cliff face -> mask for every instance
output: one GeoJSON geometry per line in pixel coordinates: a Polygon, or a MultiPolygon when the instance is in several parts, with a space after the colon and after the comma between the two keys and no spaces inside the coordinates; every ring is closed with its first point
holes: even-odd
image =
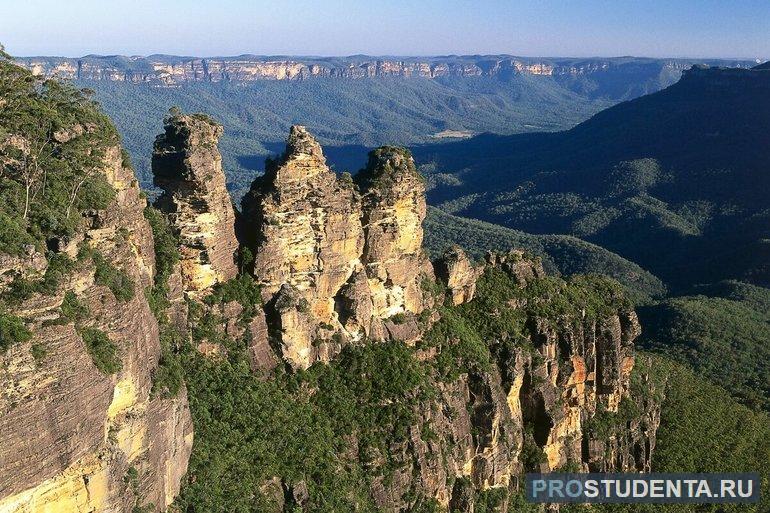
{"type": "MultiPolygon", "coordinates": [[[[573,77],[630,72],[635,73],[669,73],[677,74],[690,67],[695,61],[671,59],[638,59],[635,63],[630,59],[545,59],[495,55],[491,56],[466,56],[454,57],[381,59],[374,57],[323,58],[319,59],[246,56],[214,58],[199,58],[164,56],[134,57],[109,57],[91,56],[75,59],[48,57],[19,58],[19,63],[37,75],[67,79],[147,83],[160,86],[174,86],[195,82],[247,82],[263,80],[299,80],[323,77],[359,79],[377,77],[418,77],[432,79],[446,77],[509,76],[514,74],[552,76],[567,80],[573,77]]],[[[749,67],[754,64],[749,61],[707,61],[712,65],[749,67]]]]}
{"type": "Polygon", "coordinates": [[[401,313],[420,313],[424,307],[420,281],[421,271],[432,275],[432,268],[423,253],[422,246],[423,235],[422,224],[426,214],[425,185],[417,172],[411,155],[401,148],[384,147],[370,153],[368,165],[355,177],[365,192],[362,216],[366,237],[363,259],[369,279],[372,300],[375,316],[384,318],[401,313]]]}
{"type": "Polygon", "coordinates": [[[364,173],[371,178],[361,193],[349,177],[338,177],[326,164],[321,148],[304,127],[293,126],[288,140],[286,151],[278,161],[270,164],[265,176],[257,179],[243,201],[244,224],[257,229],[251,238],[255,254],[254,275],[262,286],[264,300],[272,307],[283,356],[294,366],[305,367],[318,360],[327,360],[347,342],[367,337],[382,339],[390,335],[383,321],[398,314],[419,314],[424,306],[418,276],[430,266],[422,253],[422,221],[425,215],[424,189],[410,156],[394,149],[377,149],[364,173]]]}
{"type": "Polygon", "coordinates": [[[192,446],[192,425],[184,389],[174,399],[151,396],[152,378],[160,356],[158,326],[142,291],[151,285],[155,263],[152,234],[143,214],[145,204],[132,170],[123,164],[118,146],[108,149],[101,169],[117,196],[106,209],[88,212],[75,236],[58,250],[63,254],[83,254],[83,247],[100,255],[109,266],[125,274],[126,280],[117,294],[100,279],[99,260],[81,256],[53,294],[34,294],[13,308],[13,313],[24,319],[32,337],[0,355],[0,439],[0,512],[9,513],[92,511],[130,512],[135,505],[155,504],[157,511],[170,503],[178,492],[192,446]],[[116,347],[119,369],[107,374],[96,367],[89,346],[100,332],[116,347]],[[74,319],[68,307],[76,300],[83,318],[74,319]]]}
{"type": "MultiPolygon", "coordinates": [[[[514,298],[493,312],[498,317],[521,314],[526,320],[527,343],[513,342],[509,333],[501,332],[483,339],[493,349],[493,364],[485,369],[475,368],[453,380],[436,379],[437,398],[419,404],[415,417],[419,420],[409,429],[408,442],[392,448],[396,462],[402,465],[391,478],[374,480],[371,491],[378,505],[390,512],[413,506],[409,499],[418,496],[435,498],[439,504],[453,511],[473,511],[473,501],[482,493],[496,490],[514,493],[521,484],[518,477],[524,472],[573,471],[649,471],[659,419],[659,405],[642,386],[631,387],[630,376],[634,366],[633,341],[640,332],[636,314],[624,307],[610,308],[598,316],[564,313],[557,319],[537,312],[536,302],[543,300],[514,293],[514,298]]],[[[479,300],[489,301],[488,294],[510,280],[515,290],[524,290],[547,278],[539,264],[515,252],[507,255],[491,255],[484,269],[479,300]]],[[[459,333],[441,330],[443,319],[422,338],[428,347],[462,344],[459,333]]],[[[506,498],[494,511],[510,511],[506,498]]],[[[472,312],[473,301],[460,309],[461,315],[472,312]]],[[[449,262],[457,262],[455,254],[449,262]]]]}
{"type": "Polygon", "coordinates": [[[220,153],[217,148],[218,141],[223,131],[222,127],[204,116],[176,116],[167,120],[164,133],[158,136],[155,142],[152,164],[155,185],[163,189],[164,193],[156,203],[159,209],[168,214],[173,229],[180,239],[181,270],[185,292],[196,297],[205,294],[213,285],[232,279],[237,273],[235,255],[238,245],[234,232],[235,218],[231,200],[226,188],[220,153]]]}

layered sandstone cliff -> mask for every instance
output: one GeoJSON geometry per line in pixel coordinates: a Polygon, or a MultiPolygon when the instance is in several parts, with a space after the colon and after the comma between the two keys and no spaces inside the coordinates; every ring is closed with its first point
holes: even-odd
{"type": "MultiPolygon", "coordinates": [[[[2,513],[95,511],[130,512],[136,506],[154,505],[151,511],[162,511],[174,499],[187,466],[193,440],[192,425],[184,389],[175,398],[151,395],[152,380],[160,355],[158,326],[142,290],[151,286],[155,264],[152,234],[143,214],[145,203],[132,170],[123,164],[119,147],[108,148],[101,170],[116,193],[116,199],[104,210],[88,212],[75,236],[56,246],[49,259],[59,253],[81,256],[53,293],[37,293],[13,307],[12,312],[24,320],[33,337],[0,355],[0,506],[2,513]],[[85,336],[100,332],[116,347],[119,369],[111,373],[98,369],[86,346],[85,336]],[[127,277],[120,290],[113,290],[98,279],[97,261],[109,262],[108,266],[127,277]],[[63,303],[71,306],[75,300],[82,317],[75,318],[63,303]],[[102,260],[87,255],[99,253],[102,260]]],[[[44,273],[49,261],[37,272],[44,273]]]]}
{"type": "Polygon", "coordinates": [[[422,224],[426,214],[425,186],[423,180],[417,172],[411,154],[402,148],[384,147],[370,152],[368,165],[355,177],[364,192],[363,222],[366,238],[363,259],[369,279],[373,306],[375,316],[384,318],[401,313],[420,313],[425,307],[420,282],[421,272],[433,274],[422,248],[423,235],[422,224]]]}
{"type": "MultiPolygon", "coordinates": [[[[621,300],[602,298],[603,307],[590,312],[572,307],[555,316],[545,304],[562,301],[559,291],[575,285],[546,276],[540,263],[517,251],[490,255],[486,263],[475,268],[476,296],[459,306],[445,306],[443,319],[421,333],[417,353],[427,375],[426,387],[432,391],[411,406],[413,420],[402,434],[383,446],[372,446],[363,433],[354,430],[345,436],[347,450],[336,456],[346,468],[359,466],[372,473],[368,491],[377,507],[384,511],[411,511],[432,500],[441,510],[471,512],[485,494],[500,498],[492,510],[501,513],[518,511],[511,503],[523,487],[522,475],[527,472],[567,471],[572,472],[650,471],[661,407],[643,372],[638,372],[635,386],[630,379],[635,363],[633,340],[640,334],[636,315],[621,300]],[[489,348],[490,362],[479,361],[459,369],[450,362],[447,376],[442,353],[458,354],[451,348],[466,345],[475,337],[460,329],[463,323],[477,322],[479,342],[489,348]],[[539,293],[554,285],[546,295],[539,293]]],[[[275,513],[293,507],[313,511],[313,500],[308,483],[279,475],[263,485],[263,492],[273,497],[275,513]]],[[[455,251],[437,266],[452,268],[458,262],[455,251]]],[[[579,286],[581,295],[591,293],[592,288],[579,286]]],[[[447,287],[448,301],[453,299],[452,289],[447,287]]]]}
{"type": "MultiPolygon", "coordinates": [[[[376,454],[356,455],[356,434],[351,432],[351,464],[362,464],[357,458],[394,464],[394,473],[372,480],[370,493],[378,506],[389,512],[413,507],[415,497],[427,497],[452,510],[472,511],[472,498],[488,489],[517,493],[522,472],[567,469],[578,471],[649,471],[660,404],[630,385],[634,364],[633,341],[640,333],[635,313],[609,291],[595,291],[591,284],[573,285],[547,277],[541,265],[520,251],[489,255],[484,265],[471,262],[460,248],[454,248],[432,265],[422,253],[422,223],[425,213],[424,187],[407,150],[387,146],[371,152],[367,166],[354,179],[336,175],[326,164],[321,147],[304,127],[294,126],[282,157],[268,163],[266,175],[257,179],[243,202],[243,236],[255,254],[252,272],[263,291],[265,323],[249,347],[273,368],[277,358],[296,370],[322,360],[333,365],[335,355],[347,344],[392,339],[415,343],[426,365],[454,346],[468,343],[468,334],[446,328],[466,314],[469,323],[484,315],[478,334],[494,359],[488,366],[473,366],[453,378],[431,373],[433,394],[418,404],[407,438],[376,454]],[[560,303],[596,293],[603,294],[591,311],[560,303]],[[498,325],[498,318],[510,319],[496,331],[489,331],[483,324],[498,325]],[[489,292],[511,296],[492,299],[489,292]],[[435,309],[446,298],[444,309],[435,309]]],[[[278,512],[288,500],[301,505],[308,500],[307,484],[277,478],[264,486],[284,489],[276,499],[278,512]]],[[[251,358],[255,369],[261,369],[257,358],[251,358]]]]}
{"type": "Polygon", "coordinates": [[[194,297],[203,296],[213,285],[227,281],[237,274],[235,259],[238,245],[235,235],[235,215],[230,197],[226,189],[225,178],[217,145],[224,128],[209,118],[201,115],[185,116],[178,115],[167,118],[165,125],[165,132],[156,138],[152,162],[155,185],[161,188],[164,192],[155,205],[168,215],[173,229],[180,239],[181,267],[184,291],[194,297]]]}
{"type": "MultiPolygon", "coordinates": [[[[247,56],[215,58],[201,58],[158,56],[140,57],[110,57],[90,56],[77,59],[49,57],[36,57],[20,58],[18,62],[37,75],[76,80],[146,83],[159,86],[176,86],[187,83],[246,82],[265,80],[301,80],[317,78],[338,78],[359,79],[377,77],[416,77],[432,79],[447,77],[509,76],[518,74],[556,77],[567,80],[573,77],[629,72],[634,73],[665,73],[678,74],[692,66],[697,61],[670,59],[651,60],[647,59],[545,59],[495,55],[422,58],[396,58],[357,57],[321,59],[247,56]]],[[[751,67],[751,61],[708,61],[712,65],[751,67]]]]}
{"type": "MultiPolygon", "coordinates": [[[[633,341],[640,331],[635,313],[622,305],[597,316],[566,314],[557,319],[536,314],[530,303],[539,300],[524,293],[497,308],[496,316],[523,315],[526,320],[526,340],[513,341],[510,334],[503,331],[484,340],[497,356],[488,368],[475,368],[453,380],[436,379],[437,397],[420,404],[406,444],[391,447],[390,457],[401,465],[390,478],[374,480],[371,491],[379,507],[391,512],[414,506],[414,497],[430,497],[451,511],[473,512],[473,498],[485,491],[499,490],[513,496],[522,484],[519,479],[524,472],[573,471],[649,471],[661,406],[646,393],[630,389],[630,376],[634,366],[633,341]]],[[[484,295],[489,293],[493,277],[496,291],[506,279],[522,290],[546,277],[540,264],[515,252],[505,255],[492,255],[484,267],[484,295]]],[[[452,331],[436,339],[430,330],[425,338],[427,355],[433,346],[463,343],[452,331]]],[[[494,511],[510,512],[507,501],[498,505],[494,511]]],[[[441,266],[458,261],[455,253],[441,266]]]]}

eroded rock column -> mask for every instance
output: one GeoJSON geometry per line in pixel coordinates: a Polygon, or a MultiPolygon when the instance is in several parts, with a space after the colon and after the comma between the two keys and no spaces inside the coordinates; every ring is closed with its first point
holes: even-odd
{"type": "Polygon", "coordinates": [[[235,235],[235,218],[231,200],[225,186],[225,177],[217,144],[224,129],[206,115],[176,115],[166,120],[164,133],[156,138],[152,162],[154,184],[165,191],[155,204],[168,215],[173,228],[180,238],[181,266],[185,292],[193,297],[203,296],[214,284],[226,281],[236,276],[237,272],[235,257],[238,245],[235,235]]]}
{"type": "Polygon", "coordinates": [[[420,313],[424,308],[420,280],[421,269],[426,268],[426,258],[422,250],[423,231],[422,224],[426,214],[425,185],[417,171],[413,159],[406,149],[386,146],[370,152],[368,166],[355,177],[365,192],[363,203],[363,221],[366,241],[362,258],[367,270],[375,317],[387,318],[400,313],[420,313]]]}
{"type": "Polygon", "coordinates": [[[294,329],[296,319],[288,319],[289,312],[283,307],[273,309],[284,347],[284,356],[295,365],[306,367],[327,351],[329,342],[338,346],[342,338],[353,338],[362,335],[354,330],[345,330],[334,300],[356,270],[361,269],[360,256],[363,249],[363,232],[360,221],[360,198],[351,179],[337,176],[327,165],[320,145],[303,126],[292,126],[285,152],[277,161],[268,161],[265,175],[256,179],[243,201],[245,224],[257,228],[252,236],[255,252],[254,275],[261,286],[266,303],[275,302],[279,291],[285,284],[297,301],[303,300],[302,329],[294,329]],[[312,348],[315,339],[318,343],[312,348]]]}

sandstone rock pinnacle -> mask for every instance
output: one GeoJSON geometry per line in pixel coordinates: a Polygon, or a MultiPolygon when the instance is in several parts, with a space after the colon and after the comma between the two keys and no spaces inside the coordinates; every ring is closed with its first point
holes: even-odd
{"type": "Polygon", "coordinates": [[[370,152],[368,166],[355,177],[365,192],[363,202],[363,220],[366,242],[362,259],[366,267],[372,289],[375,316],[385,318],[400,313],[419,313],[423,310],[420,276],[421,269],[425,268],[427,259],[422,250],[423,231],[422,224],[426,214],[425,184],[417,171],[411,154],[405,149],[386,146],[370,152]]]}
{"type": "MultiPolygon", "coordinates": [[[[363,249],[363,232],[360,221],[360,198],[352,181],[339,178],[326,164],[321,147],[303,126],[293,126],[284,153],[277,161],[268,162],[265,176],[256,179],[243,201],[244,223],[257,227],[257,233],[246,238],[254,240],[255,257],[254,270],[255,277],[262,287],[264,299],[268,301],[285,285],[289,285],[308,303],[308,314],[315,324],[321,324],[342,331],[335,308],[335,296],[360,264],[360,256],[363,249]]],[[[289,333],[284,329],[284,357],[303,355],[294,362],[306,366],[315,359],[311,352],[318,352],[311,346],[312,338],[319,336],[305,331],[302,335],[289,333]]]]}
{"type": "Polygon", "coordinates": [[[185,292],[193,296],[203,296],[214,284],[228,280],[238,274],[234,256],[238,246],[234,230],[235,217],[230,197],[226,189],[225,180],[217,144],[224,129],[206,115],[175,115],[166,120],[164,133],[156,138],[152,162],[154,184],[163,189],[165,193],[157,200],[157,206],[168,215],[173,228],[180,238],[181,265],[185,292]]]}
{"type": "Polygon", "coordinates": [[[285,152],[277,161],[268,161],[265,175],[256,179],[243,201],[244,224],[257,227],[257,233],[247,234],[255,251],[254,276],[261,285],[265,302],[270,305],[285,284],[307,302],[307,312],[301,323],[290,322],[284,312],[274,312],[280,333],[283,356],[294,366],[305,367],[338,351],[344,342],[364,338],[384,339],[394,330],[387,330],[383,321],[397,314],[417,314],[424,308],[419,276],[424,272],[432,276],[432,268],[422,252],[422,221],[425,216],[425,189],[408,151],[388,146],[372,152],[368,168],[362,172],[364,196],[348,175],[337,176],[327,165],[320,145],[303,126],[293,126],[290,131],[285,152]]]}
{"type": "Polygon", "coordinates": [[[476,280],[479,274],[479,269],[474,268],[470,260],[460,246],[453,246],[447,250],[441,258],[436,263],[436,272],[439,278],[445,282],[451,294],[452,301],[455,306],[469,301],[473,299],[476,287],[476,280]]]}

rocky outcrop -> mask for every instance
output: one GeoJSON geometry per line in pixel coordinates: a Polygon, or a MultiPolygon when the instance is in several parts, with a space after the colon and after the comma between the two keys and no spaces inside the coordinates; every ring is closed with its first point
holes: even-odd
{"type": "Polygon", "coordinates": [[[226,188],[225,179],[217,144],[223,130],[220,125],[204,115],[175,115],[166,120],[164,133],[158,136],[155,142],[152,163],[155,184],[165,192],[156,202],[157,207],[168,215],[172,228],[180,239],[181,267],[184,291],[194,297],[201,297],[209,291],[213,285],[229,280],[237,274],[235,259],[238,243],[235,236],[235,218],[231,200],[226,188]]]}
{"type": "MultiPolygon", "coordinates": [[[[433,267],[423,253],[421,224],[425,215],[425,188],[408,151],[387,146],[373,151],[355,180],[335,174],[326,164],[321,147],[303,126],[291,128],[285,152],[277,160],[268,162],[266,175],[255,180],[243,203],[240,233],[245,244],[254,251],[253,276],[260,285],[264,305],[248,323],[232,321],[241,318],[242,309],[233,302],[212,306],[224,334],[236,340],[246,336],[250,367],[269,380],[269,371],[282,363],[301,370],[319,362],[331,362],[346,344],[387,339],[420,343],[419,357],[429,361],[461,341],[454,330],[440,331],[443,338],[424,344],[432,322],[441,322],[432,302],[442,300],[443,288],[460,313],[477,301],[477,280],[487,272],[503,273],[519,292],[487,313],[522,321],[493,336],[483,335],[492,359],[488,366],[470,368],[451,381],[432,375],[432,393],[418,404],[407,438],[388,447],[388,454],[366,455],[375,462],[387,459],[396,467],[392,475],[373,478],[370,493],[380,508],[393,512],[411,507],[414,496],[433,498],[442,505],[471,510],[475,495],[490,488],[517,492],[522,472],[564,469],[610,471],[649,470],[660,403],[630,393],[630,376],[634,366],[633,340],[640,334],[635,313],[620,305],[589,313],[576,309],[547,315],[539,306],[567,284],[548,281],[541,262],[518,250],[488,254],[484,265],[474,266],[460,248],[453,248],[435,263],[436,274],[445,287],[436,287],[433,267]],[[548,297],[531,297],[524,292],[541,280],[548,297]]],[[[303,484],[278,479],[265,484],[265,489],[282,488],[293,504],[309,500],[303,484]]],[[[198,349],[217,358],[225,349],[215,344],[201,344],[198,349]]]]}
{"type": "Polygon", "coordinates": [[[33,335],[29,341],[15,345],[0,356],[0,470],[0,511],[7,513],[66,511],[130,512],[134,507],[153,503],[157,512],[173,501],[186,468],[192,445],[192,424],[184,389],[174,399],[151,395],[152,377],[160,356],[158,325],[142,292],[152,284],[155,262],[150,227],[142,215],[145,204],[132,170],[123,165],[119,147],[108,149],[102,170],[116,192],[116,200],[105,210],[87,212],[73,245],[99,252],[112,267],[127,275],[134,292],[117,298],[111,289],[95,281],[94,264],[89,258],[82,259],[52,294],[36,294],[13,308],[13,313],[25,319],[33,335]],[[101,331],[116,347],[121,368],[110,375],[97,369],[82,335],[84,328],[101,331]],[[65,317],[61,308],[66,291],[74,295],[88,313],[87,318],[78,321],[65,317]]]}
{"type": "Polygon", "coordinates": [[[335,297],[355,272],[361,268],[360,258],[364,242],[360,216],[360,198],[351,181],[340,178],[327,166],[320,146],[304,127],[296,126],[291,129],[285,152],[277,162],[270,162],[265,175],[257,179],[243,201],[243,222],[256,229],[246,237],[251,239],[255,254],[254,275],[262,287],[264,300],[273,306],[284,357],[295,365],[305,367],[317,359],[336,331],[340,336],[360,338],[364,333],[343,327],[336,309],[335,297]]]}
{"type": "Polygon", "coordinates": [[[479,273],[479,269],[475,268],[470,260],[460,246],[453,246],[447,250],[435,264],[436,274],[447,286],[450,293],[453,305],[458,305],[469,301],[473,299],[475,293],[476,281],[479,273]]]}
{"type": "Polygon", "coordinates": [[[533,280],[547,276],[539,258],[529,258],[523,250],[513,249],[506,253],[494,252],[488,252],[485,257],[487,265],[498,267],[515,277],[520,284],[524,285],[533,280]]]}
{"type": "MultiPolygon", "coordinates": [[[[248,82],[264,80],[303,80],[317,78],[361,79],[379,77],[427,78],[496,76],[505,77],[518,74],[556,77],[566,81],[574,77],[609,75],[626,72],[647,73],[652,77],[661,74],[677,75],[699,61],[677,59],[637,60],[625,58],[611,59],[572,59],[566,58],[548,59],[507,56],[470,56],[386,59],[365,56],[341,58],[271,58],[245,55],[236,57],[203,58],[151,56],[147,57],[110,57],[90,56],[81,58],[37,57],[21,58],[17,61],[36,75],[86,81],[113,81],[150,84],[169,87],[194,82],[248,82]]],[[[750,67],[756,64],[751,61],[708,60],[703,62],[715,66],[731,66],[750,67]]]]}
{"type": "MultiPolygon", "coordinates": [[[[268,163],[266,174],[255,181],[243,201],[243,223],[256,228],[256,232],[245,236],[255,251],[254,276],[261,285],[264,298],[273,315],[268,314],[283,350],[283,357],[296,367],[306,367],[318,360],[329,360],[346,342],[366,337],[383,339],[394,333],[383,321],[397,315],[419,314],[426,306],[419,280],[423,274],[432,275],[432,269],[422,251],[422,222],[425,216],[424,186],[414,167],[414,162],[405,150],[384,147],[371,153],[368,167],[360,173],[363,194],[348,176],[337,176],[326,164],[321,147],[303,126],[293,126],[284,153],[277,161],[268,163]]],[[[413,339],[416,333],[400,330],[399,338],[413,339]]]]}
{"type": "Polygon", "coordinates": [[[423,180],[417,172],[411,155],[407,150],[393,147],[383,147],[371,152],[366,168],[357,174],[356,179],[364,192],[363,221],[365,233],[365,246],[362,258],[369,279],[374,315],[383,318],[405,313],[419,313],[425,308],[420,282],[421,271],[430,267],[422,248],[423,233],[422,226],[426,213],[425,186],[423,180]]]}
{"type": "MultiPolygon", "coordinates": [[[[651,390],[630,390],[630,375],[634,366],[633,341],[641,332],[634,312],[620,307],[594,318],[577,314],[554,319],[528,313],[527,328],[528,343],[512,342],[504,332],[500,338],[485,340],[498,356],[488,369],[475,369],[450,382],[438,380],[434,385],[438,393],[434,399],[421,403],[414,417],[420,419],[410,429],[408,442],[392,449],[391,457],[401,465],[392,478],[374,480],[371,493],[379,506],[389,512],[409,509],[413,497],[428,497],[453,510],[471,511],[475,496],[484,490],[497,489],[515,493],[523,484],[518,480],[524,472],[546,472],[561,469],[576,472],[649,471],[661,405],[653,399],[651,390]]],[[[536,278],[532,275],[540,270],[539,264],[518,252],[490,255],[487,266],[503,270],[523,287],[536,278]]],[[[529,311],[525,300],[506,305],[513,311],[529,311]]],[[[504,501],[495,511],[511,511],[504,501]]],[[[451,332],[442,343],[455,344],[451,332]]]]}
{"type": "Polygon", "coordinates": [[[360,221],[360,199],[351,181],[340,180],[326,164],[321,148],[304,127],[294,126],[291,130],[286,151],[278,162],[271,163],[265,176],[256,180],[244,201],[244,218],[252,221],[257,231],[254,270],[266,296],[271,297],[285,282],[305,294],[311,303],[310,310],[320,319],[331,322],[334,311],[333,296],[348,279],[359,262],[363,244],[363,233],[360,221]]]}

